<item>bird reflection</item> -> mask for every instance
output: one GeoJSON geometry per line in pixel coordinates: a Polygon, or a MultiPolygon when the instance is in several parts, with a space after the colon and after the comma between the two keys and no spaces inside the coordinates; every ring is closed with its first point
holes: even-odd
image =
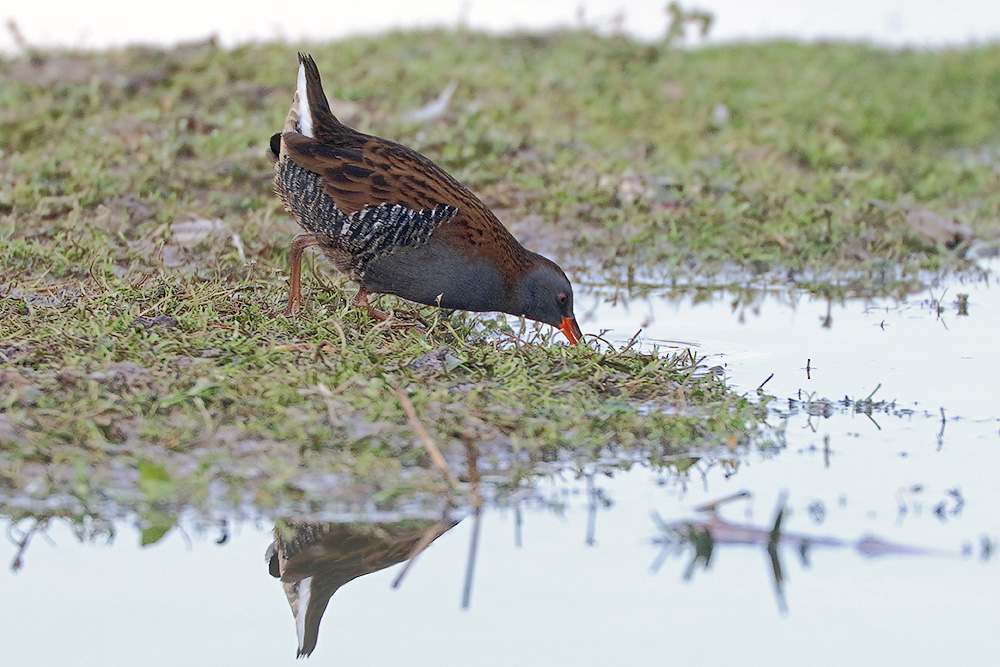
{"type": "Polygon", "coordinates": [[[295,620],[298,640],[297,658],[310,655],[316,646],[321,619],[332,596],[340,587],[358,577],[378,571],[415,557],[428,545],[458,523],[452,520],[409,519],[396,522],[376,523],[315,523],[288,521],[278,523],[274,530],[275,538],[266,553],[270,575],[281,580],[295,620]]]}

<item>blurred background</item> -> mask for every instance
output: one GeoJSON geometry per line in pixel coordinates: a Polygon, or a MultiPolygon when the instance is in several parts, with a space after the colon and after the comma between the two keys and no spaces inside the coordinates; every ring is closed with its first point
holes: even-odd
{"type": "MultiPolygon", "coordinates": [[[[137,43],[162,45],[214,36],[225,47],[250,41],[287,40],[292,42],[329,39],[353,34],[422,27],[464,27],[490,31],[537,30],[584,26],[606,32],[620,31],[648,41],[663,38],[669,21],[666,0],[507,0],[500,2],[481,0],[370,0],[362,3],[331,0],[300,0],[293,4],[248,0],[238,4],[183,0],[136,10],[136,4],[119,0],[100,0],[88,3],[60,0],[54,2],[8,3],[0,15],[6,26],[0,33],[0,52],[14,53],[24,45],[35,47],[103,48],[137,43]]],[[[844,0],[769,0],[763,3],[744,0],[703,0],[679,3],[685,11],[702,11],[714,17],[707,40],[690,34],[689,42],[711,42],[787,38],[803,40],[863,40],[891,46],[939,47],[1000,39],[1000,3],[995,0],[844,0]]]]}

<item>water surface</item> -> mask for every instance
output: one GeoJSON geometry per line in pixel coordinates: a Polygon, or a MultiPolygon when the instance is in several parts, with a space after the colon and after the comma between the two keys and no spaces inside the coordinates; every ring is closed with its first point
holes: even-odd
{"type": "MultiPolygon", "coordinates": [[[[584,330],[610,329],[604,337],[621,343],[643,328],[638,345],[663,347],[689,345],[752,398],[761,384],[770,396],[771,448],[694,453],[656,470],[637,464],[628,472],[592,466],[581,476],[556,469],[511,496],[487,505],[478,521],[461,507],[451,517],[459,523],[432,542],[395,589],[401,564],[347,582],[334,594],[322,622],[312,663],[345,665],[422,664],[647,664],[682,661],[692,664],[988,664],[994,656],[993,635],[1000,622],[1000,576],[995,551],[1000,523],[1000,417],[993,386],[1000,364],[993,346],[999,317],[995,279],[944,281],[906,299],[831,302],[786,289],[716,293],[698,304],[665,288],[637,298],[603,287],[578,295],[584,330]],[[750,495],[721,505],[714,518],[696,507],[745,490],[750,495]],[[767,536],[782,505],[781,541],[768,553],[767,536]],[[697,528],[714,521],[717,531],[709,556],[697,528]],[[470,544],[478,546],[469,586],[470,544]]],[[[1,623],[10,638],[4,656],[12,664],[292,664],[297,646],[295,623],[281,584],[269,574],[265,554],[273,539],[272,520],[189,515],[156,544],[143,547],[135,519],[87,524],[76,532],[57,518],[31,538],[15,572],[11,566],[31,520],[5,525],[7,539],[0,540],[1,623]]]]}

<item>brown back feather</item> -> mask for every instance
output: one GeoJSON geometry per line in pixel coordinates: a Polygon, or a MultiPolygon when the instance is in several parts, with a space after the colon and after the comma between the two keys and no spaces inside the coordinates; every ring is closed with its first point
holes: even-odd
{"type": "Polygon", "coordinates": [[[530,256],[489,209],[467,188],[423,155],[396,143],[352,131],[338,135],[339,141],[319,141],[294,132],[286,132],[282,138],[286,154],[297,164],[321,177],[325,192],[342,212],[350,214],[369,206],[384,204],[401,204],[414,210],[433,209],[441,205],[449,205],[458,209],[458,214],[435,231],[433,239],[464,249],[469,256],[480,256],[522,270],[532,263],[530,256]]]}
{"type": "Polygon", "coordinates": [[[537,257],[525,250],[496,217],[471,191],[425,156],[397,143],[361,133],[340,123],[330,109],[316,64],[310,56],[300,54],[300,61],[305,69],[307,94],[316,137],[310,138],[287,128],[282,137],[283,152],[297,164],[321,177],[325,192],[342,212],[351,214],[368,206],[383,204],[401,204],[414,210],[434,209],[442,205],[454,206],[459,212],[434,232],[432,239],[464,250],[467,255],[491,260],[510,269],[505,273],[512,279],[536,265],[537,257]]]}

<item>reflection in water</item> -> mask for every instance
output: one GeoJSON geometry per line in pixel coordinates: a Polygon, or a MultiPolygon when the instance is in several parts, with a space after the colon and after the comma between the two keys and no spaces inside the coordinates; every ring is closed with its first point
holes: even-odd
{"type": "Polygon", "coordinates": [[[43,532],[48,522],[48,518],[37,519],[33,518],[30,526],[26,528],[22,528],[18,523],[12,522],[8,524],[6,532],[9,540],[16,546],[16,551],[11,563],[11,570],[16,573],[24,566],[24,554],[36,533],[43,532]]]}
{"type": "MultiPolygon", "coordinates": [[[[16,574],[6,573],[0,616],[10,609],[4,626],[17,638],[9,664],[35,664],[27,655],[44,640],[39,633],[53,613],[51,599],[59,599],[58,611],[93,622],[84,632],[120,636],[123,628],[138,628],[135,652],[154,652],[171,618],[225,617],[236,597],[257,616],[265,605],[279,630],[248,637],[246,625],[196,621],[185,628],[185,650],[195,655],[206,646],[226,645],[251,656],[236,661],[255,665],[267,650],[291,660],[286,611],[273,603],[274,583],[262,576],[259,557],[266,544],[270,573],[281,579],[296,626],[298,657],[316,650],[319,627],[333,594],[349,581],[409,560],[433,543],[432,552],[420,556],[419,573],[429,584],[457,579],[456,569],[471,540],[470,562],[478,545],[481,558],[475,585],[491,602],[464,613],[440,585],[426,590],[415,580],[401,594],[389,593],[390,571],[357,583],[361,596],[341,599],[336,641],[329,646],[331,656],[353,656],[379,644],[371,664],[428,663],[431,655],[445,665],[461,662],[454,644],[427,646],[430,622],[461,628],[466,646],[498,645],[481,664],[631,664],[640,660],[613,660],[622,645],[595,622],[585,630],[592,642],[551,642],[552,635],[569,637],[610,608],[626,627],[635,628],[636,651],[654,654],[663,641],[654,624],[721,613],[744,633],[741,642],[785,631],[806,651],[823,633],[811,625],[820,614],[831,624],[872,627],[887,618],[908,631],[921,621],[914,613],[914,590],[936,605],[962,599],[965,606],[941,635],[951,637],[995,608],[980,591],[990,590],[997,570],[940,558],[903,558],[903,554],[933,554],[887,541],[926,543],[944,548],[955,542],[937,533],[891,533],[896,504],[864,501],[858,507],[882,512],[876,531],[887,539],[846,540],[815,533],[803,521],[826,524],[829,534],[858,535],[857,522],[844,523],[842,506],[807,480],[796,487],[793,479],[824,468],[818,451],[796,454],[783,448],[763,463],[726,467],[732,452],[710,452],[655,468],[635,464],[626,471],[599,464],[582,465],[572,474],[554,469],[523,480],[511,496],[487,485],[483,525],[468,521],[441,539],[457,523],[436,513],[405,521],[383,515],[376,522],[285,521],[269,535],[236,528],[221,547],[216,517],[194,525],[190,516],[156,543],[139,548],[140,522],[113,524],[76,517],[28,518],[8,522],[0,550],[5,563],[28,563],[16,574]],[[778,485],[792,484],[792,513],[735,521],[729,512],[743,503],[708,502],[736,479],[772,508],[768,491],[778,485]],[[676,595],[663,595],[650,582],[645,568],[662,547],[653,569],[699,582],[676,595]],[[393,627],[395,642],[384,642],[384,628],[366,626],[381,613],[393,627]],[[849,614],[827,591],[851,589],[849,614]],[[498,641],[496,631],[514,624],[519,642],[498,641]],[[651,545],[648,512],[657,509],[658,546],[651,545]],[[857,557],[886,553],[898,556],[875,567],[857,557]],[[566,659],[567,648],[586,643],[594,653],[566,659]],[[770,595],[774,595],[780,612],[791,611],[776,627],[770,595]],[[248,579],[218,576],[245,565],[248,579]],[[73,548],[71,541],[103,545],[100,551],[73,548]],[[98,596],[107,603],[101,614],[88,613],[98,596]],[[766,578],[760,576],[759,554],[767,553],[766,578]],[[394,644],[419,647],[405,656],[394,644]],[[76,561],[95,564],[86,569],[65,566],[76,561]],[[972,590],[963,599],[948,586],[972,590]],[[138,591],[161,588],[161,598],[138,591]],[[45,544],[59,545],[57,561],[45,544]],[[713,566],[712,582],[699,573],[713,566]],[[433,619],[414,617],[433,608],[433,619]],[[540,659],[526,661],[526,650],[540,659]],[[795,576],[809,566],[810,576],[795,576]]],[[[937,484],[903,489],[907,523],[939,525],[945,517],[965,520],[983,506],[975,484],[946,496],[937,484]]],[[[693,626],[678,634],[677,650],[693,653],[715,644],[716,634],[693,626]]],[[[833,438],[833,471],[851,464],[846,442],[833,438]]],[[[112,664],[141,664],[112,640],[112,664]]],[[[737,664],[738,658],[714,656],[691,664],[737,664]]],[[[982,560],[995,560],[995,543],[982,538],[982,560]]],[[[956,443],[950,442],[930,460],[945,464],[956,443]]],[[[802,428],[803,410],[793,433],[813,433],[802,428]]],[[[956,422],[953,439],[962,427],[978,425],[956,422]]],[[[346,657],[337,664],[368,663],[346,657]]],[[[434,497],[435,504],[455,499],[434,497]]],[[[765,655],[748,660],[763,664],[765,655]]]]}
{"type": "Polygon", "coordinates": [[[609,284],[583,284],[575,300],[583,322],[617,346],[628,342],[641,330],[638,345],[644,349],[690,349],[720,364],[732,388],[750,392],[766,381],[765,392],[780,399],[796,396],[800,389],[821,397],[868,396],[877,391],[877,397],[912,405],[915,401],[933,411],[946,406],[950,414],[981,418],[996,416],[983,385],[983,378],[996,368],[992,334],[1000,320],[1000,310],[995,309],[996,266],[989,264],[960,276],[921,275],[912,280],[845,277],[836,283],[817,279],[771,282],[767,276],[680,285],[661,275],[609,284]],[[928,348],[938,351],[935,365],[918,361],[928,348]],[[941,382],[944,372],[950,382],[941,382]]]}
{"type": "Polygon", "coordinates": [[[432,542],[458,523],[451,520],[410,519],[392,523],[330,523],[326,524],[291,521],[280,523],[274,529],[275,538],[266,554],[270,575],[281,580],[295,620],[298,639],[297,657],[309,656],[316,647],[320,622],[332,596],[340,587],[358,577],[378,571],[415,557],[432,542]]]}
{"type": "MultiPolygon", "coordinates": [[[[340,587],[356,578],[409,560],[393,584],[397,588],[416,557],[436,539],[459,523],[444,516],[438,520],[409,518],[395,522],[369,522],[319,523],[288,521],[277,524],[274,530],[275,537],[266,554],[270,575],[281,580],[296,623],[298,642],[297,658],[310,655],[316,647],[320,622],[331,597],[340,587]]],[[[465,445],[471,509],[473,516],[473,533],[469,551],[462,605],[466,609],[470,604],[472,581],[478,544],[481,510],[483,501],[479,486],[478,447],[468,440],[465,445]]],[[[453,492],[460,493],[465,489],[452,473],[436,445],[419,420],[406,394],[400,391],[396,393],[407,412],[411,424],[419,434],[430,455],[447,479],[453,492]]]]}
{"type": "MultiPolygon", "coordinates": [[[[986,626],[996,619],[996,568],[936,557],[944,553],[996,563],[997,510],[998,428],[992,380],[996,375],[993,333],[1000,324],[992,293],[972,291],[947,323],[940,321],[940,300],[881,307],[834,308],[837,337],[816,338],[830,314],[829,303],[800,302],[796,328],[784,317],[794,304],[734,300],[697,317],[655,306],[662,327],[647,333],[658,339],[687,324],[677,335],[700,342],[749,393],[769,379],[750,400],[768,400],[769,436],[754,448],[694,449],[668,457],[658,448],[623,452],[620,458],[585,450],[554,462],[525,461],[513,468],[484,455],[485,486],[480,494],[476,450],[468,443],[469,472],[452,476],[447,497],[418,496],[435,507],[423,520],[317,524],[315,516],[277,525],[268,557],[271,574],[282,580],[296,625],[300,657],[314,652],[322,617],[334,593],[348,581],[411,559],[434,541],[434,551],[421,558],[419,574],[435,582],[455,575],[456,564],[469,548],[463,606],[467,604],[477,547],[482,557],[475,586],[492,601],[463,615],[457,603],[407,591],[390,599],[401,608],[387,610],[388,571],[356,585],[371,594],[355,601],[338,632],[364,648],[379,640],[380,664],[414,661],[365,625],[375,612],[409,620],[435,602],[434,624],[462,625],[466,645],[502,645],[489,664],[523,663],[525,653],[546,664],[632,663],[620,654],[631,647],[648,655],[662,649],[662,619],[678,628],[673,649],[694,664],[782,663],[772,655],[705,655],[734,645],[743,653],[777,631],[796,639],[795,651],[854,647],[857,657],[837,664],[901,663],[900,645],[878,654],[891,630],[922,639],[903,643],[920,664],[931,654],[956,662],[955,649],[983,650],[986,626]],[[602,627],[586,626],[588,642],[551,642],[551,636],[569,636],[610,608],[632,632],[628,648],[614,638],[598,642],[602,627]],[[772,512],[767,518],[736,519],[714,499],[739,484],[772,512]],[[665,597],[649,584],[646,568],[652,559],[662,581],[697,580],[699,584],[665,597]],[[455,533],[435,542],[455,521],[433,521],[443,503],[475,512],[455,533]],[[702,619],[715,614],[740,638],[722,643],[702,619]],[[518,643],[497,641],[496,630],[517,620],[518,643]],[[732,318],[760,305],[761,316],[733,330],[732,318]],[[778,625],[765,583],[770,583],[780,611],[792,611],[778,625]],[[786,487],[796,500],[787,513],[777,492],[786,487]],[[656,546],[650,546],[649,509],[655,508],[656,546]],[[569,662],[567,652],[582,645],[587,653],[569,662]],[[955,610],[941,616],[924,614],[930,607],[955,610]],[[719,335],[739,340],[740,347],[716,342],[719,335]],[[475,508],[485,493],[484,525],[475,508]],[[760,554],[767,553],[764,579],[759,570],[760,554]],[[849,597],[827,594],[850,588],[849,597]]],[[[98,631],[116,638],[132,625],[145,653],[157,652],[162,620],[190,618],[192,608],[222,619],[228,610],[215,604],[239,596],[266,605],[276,586],[260,573],[259,556],[272,535],[218,527],[221,515],[243,522],[237,510],[218,508],[198,525],[197,508],[155,507],[127,489],[106,489],[101,504],[70,475],[62,497],[41,496],[0,479],[0,556],[15,572],[0,572],[0,621],[18,640],[5,648],[6,663],[33,665],[55,611],[72,614],[87,642],[98,631]],[[247,564],[252,587],[236,579],[225,595],[206,595],[235,565],[247,564]],[[214,544],[190,546],[205,537],[226,545],[223,559],[214,544]],[[166,582],[164,598],[152,599],[148,590],[166,582]],[[109,602],[100,614],[91,613],[96,598],[109,602]],[[253,599],[257,583],[268,595],[253,599]],[[77,549],[74,541],[101,549],[77,549]]],[[[185,649],[223,644],[254,654],[275,643],[275,653],[291,658],[286,632],[246,638],[246,626],[233,623],[231,641],[218,641],[231,628],[201,623],[188,628],[185,649]]],[[[404,622],[393,628],[406,648],[425,640],[428,626],[404,622]]],[[[109,663],[139,664],[123,642],[108,641],[109,663]]],[[[622,317],[620,326],[627,342],[641,322],[622,317]]],[[[287,612],[272,603],[270,611],[287,624],[287,612]]],[[[434,645],[435,658],[459,647],[434,645]]],[[[336,652],[350,653],[349,641],[337,641],[336,652]]],[[[412,508],[420,501],[404,496],[403,507],[412,508]]],[[[440,658],[447,665],[466,657],[440,658]]],[[[66,640],[67,652],[82,644],[66,640]]]]}
{"type": "Polygon", "coordinates": [[[654,511],[651,516],[661,535],[655,540],[664,546],[651,567],[652,572],[657,572],[672,552],[679,553],[689,544],[695,551],[683,574],[684,581],[690,581],[698,565],[707,571],[715,549],[725,545],[756,545],[765,548],[771,568],[771,576],[778,608],[781,613],[788,613],[784,590],[784,576],[778,547],[782,545],[795,547],[803,566],[808,567],[811,549],[815,547],[853,548],[862,556],[905,555],[944,555],[944,552],[936,552],[918,547],[892,543],[873,536],[867,535],[853,542],[839,538],[795,532],[787,532],[782,529],[782,521],[786,514],[786,494],[781,494],[771,527],[729,522],[719,516],[718,510],[721,505],[740,499],[751,498],[750,491],[741,491],[694,508],[704,517],[666,522],[654,511]]]}

